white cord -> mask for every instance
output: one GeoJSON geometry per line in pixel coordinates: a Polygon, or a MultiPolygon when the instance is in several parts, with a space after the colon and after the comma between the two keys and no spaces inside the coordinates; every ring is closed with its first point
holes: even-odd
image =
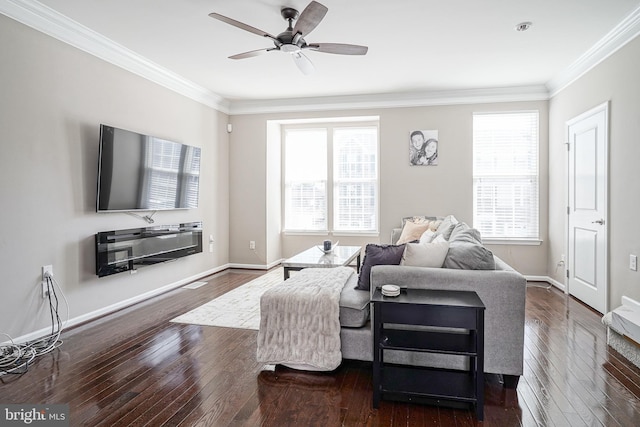
{"type": "Polygon", "coordinates": [[[0,333],[9,338],[9,343],[0,344],[0,377],[9,374],[22,374],[27,372],[29,365],[34,361],[36,357],[49,353],[63,344],[63,340],[60,340],[61,333],[69,320],[70,315],[69,304],[67,299],[58,283],[48,272],[45,276],[46,284],[48,291],[48,299],[52,324],[52,330],[51,334],[35,340],[20,344],[16,344],[11,336],[5,333],[0,333]],[[65,302],[67,315],[66,320],[62,323],[58,311],[58,302],[56,286],[65,302]]]}

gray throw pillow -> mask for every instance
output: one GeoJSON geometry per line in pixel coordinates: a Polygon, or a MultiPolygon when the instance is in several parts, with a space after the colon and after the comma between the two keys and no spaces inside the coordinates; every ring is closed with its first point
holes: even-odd
{"type": "Polygon", "coordinates": [[[437,229],[435,233],[437,235],[443,235],[446,240],[449,240],[452,232],[456,224],[460,222],[452,215],[448,215],[440,224],[437,229]]]}
{"type": "Polygon", "coordinates": [[[366,290],[370,290],[370,274],[372,266],[377,265],[399,265],[403,256],[405,245],[384,245],[368,244],[365,249],[365,254],[362,266],[360,272],[357,285],[354,289],[366,290]]]}
{"type": "Polygon", "coordinates": [[[459,237],[462,240],[473,242],[482,243],[481,236],[479,230],[469,227],[465,222],[460,222],[454,226],[451,232],[448,240],[454,240],[459,237]]]}
{"type": "Polygon", "coordinates": [[[449,248],[443,264],[443,268],[477,270],[495,270],[495,260],[492,252],[481,244],[480,232],[477,229],[460,227],[452,233],[449,242],[449,248]]]}

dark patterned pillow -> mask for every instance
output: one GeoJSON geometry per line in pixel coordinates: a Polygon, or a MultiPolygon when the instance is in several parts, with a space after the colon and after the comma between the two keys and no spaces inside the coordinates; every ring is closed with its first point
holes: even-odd
{"type": "Polygon", "coordinates": [[[357,286],[354,288],[362,290],[370,290],[370,274],[372,266],[377,265],[399,265],[403,255],[405,246],[404,244],[398,245],[384,245],[368,244],[365,249],[365,255],[359,276],[357,286]]]}

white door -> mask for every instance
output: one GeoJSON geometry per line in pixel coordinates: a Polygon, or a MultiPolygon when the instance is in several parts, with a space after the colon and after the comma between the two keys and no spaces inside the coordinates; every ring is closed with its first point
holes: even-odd
{"type": "Polygon", "coordinates": [[[607,226],[607,163],[608,141],[608,103],[605,103],[567,122],[568,134],[568,245],[567,268],[568,292],[575,297],[601,313],[605,313],[607,309],[607,226]]]}

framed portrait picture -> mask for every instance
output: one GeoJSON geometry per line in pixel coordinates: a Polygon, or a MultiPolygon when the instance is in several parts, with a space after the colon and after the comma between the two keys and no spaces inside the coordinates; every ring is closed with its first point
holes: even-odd
{"type": "Polygon", "coordinates": [[[409,148],[410,166],[436,166],[438,163],[438,130],[415,130],[410,132],[409,148]]]}

